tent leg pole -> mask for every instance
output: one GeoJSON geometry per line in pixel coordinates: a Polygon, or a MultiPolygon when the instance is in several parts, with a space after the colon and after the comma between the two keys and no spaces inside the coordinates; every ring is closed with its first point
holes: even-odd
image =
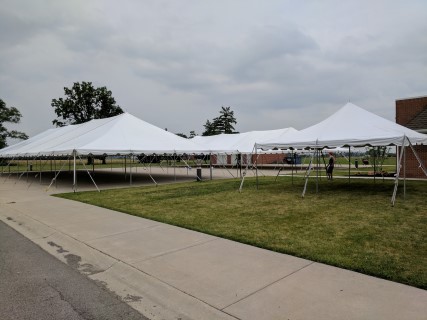
{"type": "Polygon", "coordinates": [[[125,181],[127,178],[127,155],[125,155],[124,160],[124,165],[125,177],[125,181]]]}
{"type": "Polygon", "coordinates": [[[292,185],[294,185],[294,168],[296,157],[293,151],[292,149],[291,154],[293,160],[291,166],[291,173],[292,181],[292,185]]]}
{"type": "Polygon", "coordinates": [[[320,153],[318,149],[316,149],[316,193],[318,193],[319,187],[319,173],[320,157],[320,153]]]}
{"type": "Polygon", "coordinates": [[[301,196],[303,199],[305,195],[308,182],[309,176],[311,172],[314,161],[315,154],[313,153],[311,153],[311,155],[309,165],[307,171],[306,170],[305,181],[303,191],[301,196]]]}
{"type": "Polygon", "coordinates": [[[256,170],[256,187],[258,191],[259,188],[258,174],[258,170],[257,161],[258,163],[257,149],[255,151],[256,161],[256,165],[255,163],[256,167],[255,166],[256,170]]]}
{"type": "Polygon", "coordinates": [[[76,168],[76,151],[73,151],[73,191],[76,192],[77,186],[76,168]]]}
{"type": "Polygon", "coordinates": [[[210,173],[210,180],[213,180],[213,174],[212,159],[212,155],[213,154],[209,153],[209,157],[210,161],[209,159],[210,173]]]}
{"type": "Polygon", "coordinates": [[[350,145],[349,148],[349,163],[348,167],[349,171],[348,169],[349,178],[348,183],[350,184],[351,167],[351,154],[350,145]]]}
{"type": "Polygon", "coordinates": [[[374,171],[374,184],[376,181],[376,152],[375,147],[373,148],[374,152],[373,155],[374,153],[374,165],[373,163],[374,171]]]}
{"type": "Polygon", "coordinates": [[[130,177],[130,186],[132,186],[132,165],[133,155],[130,155],[130,163],[129,167],[130,177]]]}
{"type": "Polygon", "coordinates": [[[404,201],[406,198],[406,150],[404,146],[403,153],[403,162],[404,168],[403,166],[404,174],[404,193],[403,191],[404,201]]]}
{"type": "MultiPolygon", "coordinates": [[[[399,153],[399,158],[398,158],[395,182],[395,184],[391,201],[393,208],[395,203],[396,198],[398,185],[400,173],[400,171],[402,163],[403,150],[405,143],[405,141],[406,137],[404,136],[402,143],[402,148],[399,153]]],[[[397,147],[397,151],[399,151],[398,149],[397,147]]]]}

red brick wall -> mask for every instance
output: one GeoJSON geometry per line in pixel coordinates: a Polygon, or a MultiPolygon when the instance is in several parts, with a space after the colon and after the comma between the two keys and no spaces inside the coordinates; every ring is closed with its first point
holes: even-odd
{"type": "MultiPolygon", "coordinates": [[[[413,98],[398,100],[396,100],[396,123],[406,126],[405,125],[409,122],[420,112],[427,107],[427,97],[421,97],[419,98],[413,98]]],[[[422,171],[416,158],[411,149],[408,146],[406,154],[406,176],[414,178],[427,178],[422,171]]],[[[424,165],[427,166],[427,146],[414,146],[414,148],[424,165]]],[[[403,176],[403,167],[402,169],[401,176],[403,176]]]]}
{"type": "Polygon", "coordinates": [[[426,108],[427,104],[427,97],[421,97],[419,98],[413,98],[398,100],[396,100],[396,123],[400,124],[404,126],[411,120],[412,120],[414,116],[426,108]]]}
{"type": "MultiPolygon", "coordinates": [[[[420,167],[420,165],[410,147],[406,147],[406,177],[411,178],[423,178],[427,179],[427,178],[420,167]]],[[[427,146],[416,145],[414,148],[419,157],[426,168],[427,168],[427,146]]],[[[400,176],[403,177],[404,175],[403,166],[401,169],[400,176]]],[[[402,157],[402,163],[404,161],[402,157]]]]}
{"type": "Polygon", "coordinates": [[[254,155],[252,156],[252,160],[253,164],[255,161],[259,164],[257,165],[268,164],[272,164],[283,163],[283,159],[284,159],[286,155],[282,153],[280,154],[264,154],[254,155]],[[256,161],[257,157],[259,159],[256,161]]]}

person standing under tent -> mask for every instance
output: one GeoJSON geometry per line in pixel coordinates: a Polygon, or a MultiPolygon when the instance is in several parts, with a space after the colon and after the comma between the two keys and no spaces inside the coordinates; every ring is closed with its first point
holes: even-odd
{"type": "Polygon", "coordinates": [[[326,168],[327,176],[328,180],[332,180],[333,176],[333,172],[335,163],[335,159],[332,152],[330,152],[329,155],[329,160],[328,164],[326,168]]]}

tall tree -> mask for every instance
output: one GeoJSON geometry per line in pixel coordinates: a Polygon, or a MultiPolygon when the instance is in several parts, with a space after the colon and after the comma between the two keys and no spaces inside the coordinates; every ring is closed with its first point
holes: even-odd
{"type": "Polygon", "coordinates": [[[115,100],[112,96],[112,92],[105,87],[94,88],[91,82],[82,82],[81,84],[76,81],[71,89],[64,87],[64,91],[66,98],[53,99],[51,105],[55,110],[58,119],[52,120],[53,124],[59,127],[71,124],[77,124],[89,121],[90,120],[111,117],[123,113],[123,110],[117,105],[115,100]]]}
{"type": "Polygon", "coordinates": [[[231,110],[231,107],[226,107],[222,106],[220,112],[220,116],[215,118],[211,121],[207,120],[204,126],[206,130],[201,134],[204,136],[216,135],[218,134],[225,133],[229,134],[231,133],[235,133],[233,124],[237,124],[237,120],[234,116],[234,111],[231,110]]]}
{"type": "Polygon", "coordinates": [[[223,107],[222,105],[222,109],[220,111],[219,122],[223,133],[228,133],[226,134],[234,133],[235,128],[234,128],[233,124],[237,124],[236,118],[234,116],[234,111],[231,110],[231,107],[223,107]]]}
{"type": "Polygon", "coordinates": [[[0,149],[7,146],[7,138],[20,139],[24,140],[29,138],[25,133],[14,130],[9,130],[3,125],[5,122],[14,123],[19,123],[22,116],[18,109],[14,107],[7,107],[5,102],[0,98],[0,149]]]}

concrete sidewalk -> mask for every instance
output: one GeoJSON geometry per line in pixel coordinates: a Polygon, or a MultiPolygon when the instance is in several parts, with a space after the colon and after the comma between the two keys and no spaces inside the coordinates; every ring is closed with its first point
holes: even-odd
{"type": "Polygon", "coordinates": [[[64,262],[73,266],[120,296],[133,307],[150,319],[427,319],[427,291],[290,256],[261,249],[200,233],[76,202],[55,198],[46,193],[43,188],[36,184],[30,185],[15,179],[1,179],[0,184],[0,219],[64,262]]]}

